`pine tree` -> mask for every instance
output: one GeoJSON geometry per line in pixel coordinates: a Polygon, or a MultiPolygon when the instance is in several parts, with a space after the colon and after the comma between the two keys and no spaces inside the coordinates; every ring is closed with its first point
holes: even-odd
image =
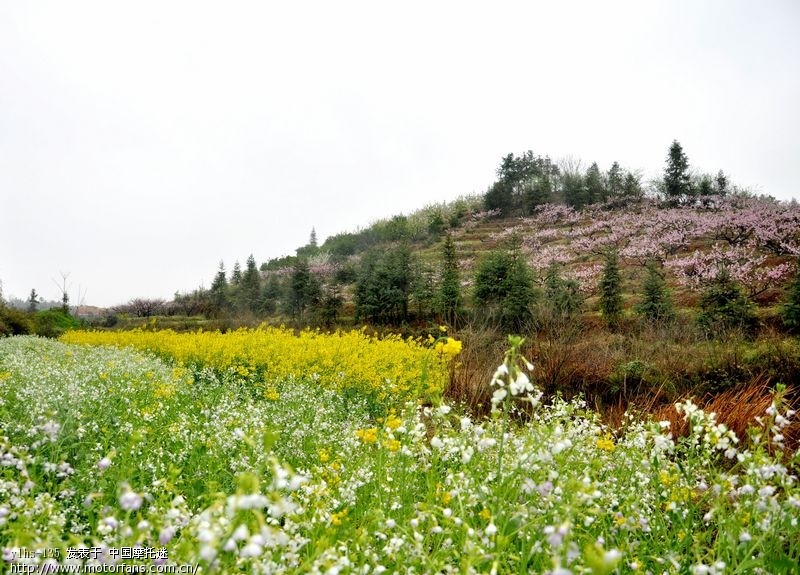
{"type": "Polygon", "coordinates": [[[667,322],[672,321],[675,317],[675,312],[671,297],[663,277],[659,271],[655,262],[651,260],[647,266],[647,275],[644,282],[642,299],[635,307],[635,312],[650,322],[667,322]]]}
{"type": "Polygon", "coordinates": [[[726,334],[730,330],[739,329],[748,334],[752,332],[757,322],[752,310],[752,306],[731,276],[727,268],[722,267],[703,292],[699,304],[701,310],[698,316],[698,323],[710,338],[726,334]]]}
{"type": "Polygon", "coordinates": [[[605,187],[602,178],[599,168],[595,161],[587,170],[585,177],[585,182],[587,203],[592,204],[598,202],[603,202],[607,200],[608,195],[605,187]]]}
{"type": "Polygon", "coordinates": [[[261,288],[260,275],[254,258],[251,253],[246,262],[246,268],[240,283],[239,298],[241,307],[252,312],[257,312],[261,288]]]}
{"type": "Polygon", "coordinates": [[[564,200],[566,204],[576,209],[582,209],[588,202],[588,196],[584,178],[581,172],[569,172],[565,171],[562,175],[561,180],[561,186],[564,200]]]}
{"type": "Polygon", "coordinates": [[[625,175],[623,182],[623,197],[634,200],[643,198],[643,193],[640,176],[635,173],[628,171],[625,175]]]}
{"type": "Polygon", "coordinates": [[[237,260],[234,265],[231,277],[231,281],[230,283],[234,286],[239,286],[242,280],[242,274],[240,265],[237,260]]]}
{"type": "Polygon", "coordinates": [[[439,294],[439,311],[446,322],[450,324],[454,324],[461,304],[461,289],[458,268],[458,262],[455,245],[451,235],[447,235],[443,248],[443,258],[442,273],[439,294]]]}
{"type": "Polygon", "coordinates": [[[228,283],[225,269],[224,262],[220,261],[218,270],[215,276],[210,289],[211,302],[214,313],[219,314],[228,307],[228,283]]]}
{"type": "Polygon", "coordinates": [[[290,284],[289,303],[291,313],[298,322],[302,321],[305,313],[309,308],[315,305],[319,302],[321,295],[321,287],[319,282],[310,269],[307,262],[303,259],[299,259],[294,266],[290,284]]]}
{"type": "Polygon", "coordinates": [[[318,247],[317,238],[317,234],[314,227],[313,226],[311,231],[308,245],[314,248],[318,247]]]}
{"type": "Polygon", "coordinates": [[[571,279],[567,280],[561,277],[560,266],[554,262],[548,266],[544,279],[544,299],[543,304],[545,308],[541,314],[549,317],[545,318],[551,323],[555,320],[563,320],[575,317],[583,304],[578,283],[571,279]]]}
{"type": "Polygon", "coordinates": [[[619,265],[618,256],[615,250],[610,250],[606,255],[606,261],[600,282],[600,310],[607,323],[612,329],[618,327],[622,314],[623,309],[622,288],[622,280],[619,265]]]}
{"type": "Polygon", "coordinates": [[[265,281],[261,296],[259,310],[263,314],[270,315],[274,314],[277,310],[284,293],[283,285],[279,279],[275,274],[270,273],[265,281]]]}
{"type": "Polygon", "coordinates": [[[607,174],[607,186],[608,196],[611,198],[616,198],[622,195],[623,189],[623,173],[618,162],[614,161],[607,174]]]}
{"type": "Polygon", "coordinates": [[[800,334],[800,258],[798,258],[796,271],[794,279],[789,287],[786,299],[782,309],[782,316],[785,327],[790,331],[794,333],[800,334]]]}
{"type": "Polygon", "coordinates": [[[504,330],[520,333],[528,326],[532,318],[532,305],[537,301],[531,271],[517,249],[513,248],[509,250],[499,250],[491,252],[480,261],[475,277],[474,298],[483,315],[488,318],[498,320],[504,330]]]}
{"type": "Polygon", "coordinates": [[[729,183],[727,177],[722,170],[719,170],[715,180],[715,193],[721,196],[726,196],[728,191],[729,183]]]}
{"type": "Polygon", "coordinates": [[[669,149],[664,175],[664,190],[668,201],[674,205],[676,205],[685,200],[687,197],[692,195],[691,176],[690,176],[688,159],[679,142],[675,139],[669,149]]]}
{"type": "Polygon", "coordinates": [[[29,297],[27,301],[28,303],[28,312],[36,312],[38,305],[40,301],[39,297],[35,289],[32,289],[30,293],[29,297]]]}

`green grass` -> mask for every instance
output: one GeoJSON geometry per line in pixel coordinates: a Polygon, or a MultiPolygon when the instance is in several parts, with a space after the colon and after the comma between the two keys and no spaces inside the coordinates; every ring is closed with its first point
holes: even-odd
{"type": "Polygon", "coordinates": [[[779,408],[766,418],[768,429],[745,450],[712,416],[688,407],[691,435],[675,441],[657,424],[630,418],[614,435],[578,401],[535,406],[522,418],[511,414],[525,404],[506,398],[503,412],[485,420],[470,419],[456,407],[407,405],[385,419],[371,419],[365,400],[320,389],[309,377],[275,382],[281,398],[274,402],[256,395],[247,379],[219,376],[209,369],[185,370],[128,350],[74,346],[28,337],[0,339],[0,543],[7,558],[19,550],[59,548],[63,561],[70,546],[166,547],[170,563],[200,563],[206,572],[471,573],[711,573],[788,573],[800,562],[800,493],[788,453],[765,446],[778,432],[786,413],[779,408]]]}

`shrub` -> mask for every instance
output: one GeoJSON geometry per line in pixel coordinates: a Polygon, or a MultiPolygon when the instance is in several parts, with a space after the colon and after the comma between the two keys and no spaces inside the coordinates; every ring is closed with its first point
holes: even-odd
{"type": "Polygon", "coordinates": [[[698,323],[708,337],[712,337],[725,334],[733,330],[740,330],[746,334],[751,334],[756,327],[757,321],[752,310],[752,305],[743,294],[727,269],[723,267],[703,292],[699,303],[701,311],[698,317],[698,323]]]}
{"type": "Polygon", "coordinates": [[[520,333],[532,320],[531,307],[536,297],[531,271],[517,250],[491,252],[481,261],[475,276],[475,288],[474,295],[477,306],[482,308],[485,318],[499,321],[504,330],[520,333]]]}
{"type": "Polygon", "coordinates": [[[647,267],[647,275],[643,287],[643,296],[641,301],[636,305],[635,310],[638,314],[648,321],[653,322],[669,322],[675,319],[675,312],[670,293],[668,291],[663,277],[657,268],[655,263],[651,261],[647,267]]]}
{"type": "Polygon", "coordinates": [[[33,332],[33,324],[29,315],[22,311],[8,307],[0,302],[0,336],[21,335],[28,334],[33,332]]]}
{"type": "Polygon", "coordinates": [[[791,332],[800,334],[800,259],[798,259],[797,267],[794,279],[789,287],[786,299],[782,309],[782,316],[785,327],[791,332]]]}
{"type": "Polygon", "coordinates": [[[38,335],[45,337],[56,338],[69,329],[75,329],[80,327],[80,322],[69,314],[60,309],[53,308],[48,310],[37,312],[34,316],[34,332],[38,335]]]}
{"type": "Polygon", "coordinates": [[[622,281],[617,252],[612,250],[607,253],[605,265],[600,282],[600,310],[609,327],[614,328],[618,327],[622,314],[622,281]]]}

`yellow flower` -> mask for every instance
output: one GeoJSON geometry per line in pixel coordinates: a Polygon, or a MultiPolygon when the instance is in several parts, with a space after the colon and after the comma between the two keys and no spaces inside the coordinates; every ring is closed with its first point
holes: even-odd
{"type": "Polygon", "coordinates": [[[398,451],[400,449],[401,445],[400,441],[399,441],[395,439],[389,439],[384,442],[384,445],[389,451],[394,452],[398,451]]]}
{"type": "Polygon", "coordinates": [[[601,449],[606,451],[613,452],[616,446],[611,438],[610,434],[606,434],[605,438],[598,439],[596,443],[597,447],[601,449]]]}
{"type": "Polygon", "coordinates": [[[490,520],[492,516],[491,513],[488,508],[484,507],[479,514],[480,517],[486,521],[490,520]]]}
{"type": "Polygon", "coordinates": [[[377,440],[377,428],[372,427],[374,428],[360,429],[355,432],[357,437],[367,444],[375,443],[377,440]]]}
{"type": "Polygon", "coordinates": [[[397,417],[392,413],[386,420],[386,427],[392,430],[398,429],[403,423],[401,419],[397,417]]]}
{"type": "Polygon", "coordinates": [[[348,512],[347,508],[331,515],[331,523],[336,526],[341,525],[343,519],[347,516],[348,512]]]}
{"type": "Polygon", "coordinates": [[[668,487],[674,483],[677,479],[677,475],[671,475],[667,470],[661,470],[659,473],[659,477],[660,481],[663,485],[668,487]]]}
{"type": "Polygon", "coordinates": [[[447,327],[446,325],[440,325],[439,327],[439,331],[443,333],[446,333],[448,328],[447,327]]]}
{"type": "Polygon", "coordinates": [[[319,451],[319,458],[320,462],[324,463],[328,462],[330,458],[328,453],[325,449],[319,451]]]}
{"type": "MultiPolygon", "coordinates": [[[[362,330],[325,334],[310,330],[297,333],[284,327],[276,328],[263,326],[256,329],[241,329],[223,334],[219,332],[178,333],[170,330],[112,332],[68,331],[61,337],[63,342],[93,345],[112,345],[147,350],[173,360],[178,368],[183,369],[188,365],[204,365],[221,374],[230,374],[257,385],[261,382],[283,381],[292,376],[312,379],[322,387],[339,391],[353,391],[392,404],[439,396],[449,380],[449,364],[438,360],[444,353],[449,357],[459,352],[458,344],[442,339],[440,351],[436,351],[422,340],[391,335],[380,337],[369,336],[362,330]]],[[[178,379],[187,383],[191,378],[180,373],[178,379]]],[[[277,400],[279,396],[264,392],[268,399],[277,400]]],[[[431,336],[429,340],[432,345],[436,340],[431,336]]]]}

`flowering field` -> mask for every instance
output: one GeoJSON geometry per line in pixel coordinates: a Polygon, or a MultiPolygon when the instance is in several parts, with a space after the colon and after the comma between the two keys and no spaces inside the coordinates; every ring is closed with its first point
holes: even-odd
{"type": "MultiPolygon", "coordinates": [[[[781,432],[793,414],[785,411],[778,396],[746,449],[709,415],[686,403],[679,408],[692,424],[690,436],[675,440],[662,425],[629,418],[624,428],[612,433],[578,402],[540,405],[525,362],[513,347],[492,380],[494,415],[479,422],[448,406],[422,407],[410,390],[426,391],[448,369],[441,353],[458,351],[452,339],[432,350],[421,343],[390,340],[387,344],[343,333],[341,350],[344,364],[311,370],[331,341],[309,334],[273,347],[263,357],[255,343],[236,353],[245,336],[204,334],[194,348],[173,333],[126,335],[164,342],[164,347],[117,341],[159,351],[157,355],[128,348],[78,345],[26,337],[0,339],[0,541],[4,561],[43,561],[42,557],[21,559],[21,552],[47,551],[48,561],[82,563],[68,552],[81,546],[101,550],[89,563],[115,561],[110,550],[131,547],[166,549],[167,563],[199,565],[203,572],[308,573],[792,573],[800,562],[800,488],[791,470],[799,462],[783,450],[781,432]],[[385,369],[391,395],[354,393],[378,384],[373,375],[385,369]],[[411,361],[403,363],[402,345],[428,361],[426,373],[411,361]],[[510,415],[521,407],[530,415],[523,425],[510,415]]],[[[74,339],[89,343],[90,334],[76,334],[74,339]]]]}
{"type": "Polygon", "coordinates": [[[332,335],[308,330],[295,335],[293,331],[282,328],[263,327],[258,329],[242,329],[224,334],[217,332],[180,333],[169,331],[121,331],[117,332],[73,331],[64,334],[62,340],[67,343],[102,344],[146,350],[184,365],[211,368],[221,375],[237,377],[247,381],[250,388],[262,390],[266,397],[278,399],[272,383],[291,377],[308,376],[327,389],[356,393],[382,404],[420,398],[432,399],[440,396],[449,376],[448,359],[460,350],[454,340],[444,337],[434,348],[418,339],[404,339],[398,336],[389,336],[380,339],[368,336],[360,331],[338,332],[332,335]]]}
{"type": "MultiPolygon", "coordinates": [[[[547,204],[539,207],[532,216],[514,220],[513,224],[492,233],[482,244],[493,245],[514,235],[522,237],[522,247],[532,268],[541,272],[554,263],[565,265],[565,275],[578,281],[584,291],[594,294],[602,268],[596,257],[609,249],[615,249],[625,264],[642,265],[651,260],[662,262],[678,284],[689,290],[699,290],[715,276],[723,265],[752,297],[782,284],[794,272],[796,258],[800,253],[800,207],[794,203],[783,203],[754,199],[732,197],[727,198],[709,198],[704,202],[672,208],[659,207],[656,202],[644,202],[623,210],[610,210],[598,205],[579,212],[565,205],[547,204]]],[[[473,233],[468,227],[456,233],[456,237],[468,238],[473,233]]],[[[475,262],[468,260],[460,262],[463,269],[470,269],[475,262]]]]}

